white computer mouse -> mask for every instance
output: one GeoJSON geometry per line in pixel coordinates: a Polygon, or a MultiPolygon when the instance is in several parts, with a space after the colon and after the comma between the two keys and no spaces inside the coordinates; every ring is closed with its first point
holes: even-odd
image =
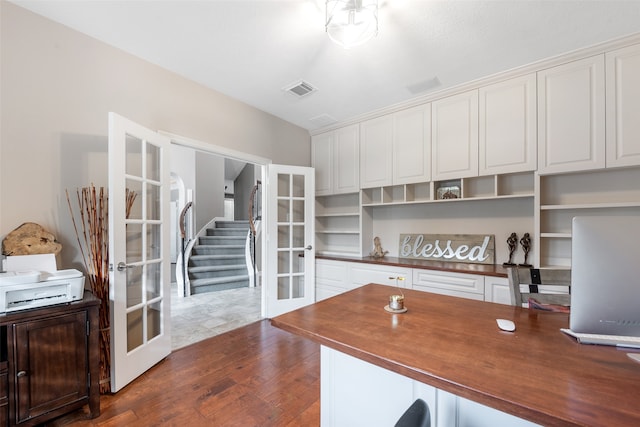
{"type": "Polygon", "coordinates": [[[500,329],[504,331],[512,332],[516,329],[515,324],[513,321],[506,319],[496,319],[497,324],[500,329]]]}

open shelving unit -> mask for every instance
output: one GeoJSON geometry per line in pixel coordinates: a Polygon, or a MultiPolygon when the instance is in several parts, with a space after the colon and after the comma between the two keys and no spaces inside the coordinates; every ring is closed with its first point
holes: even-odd
{"type": "Polygon", "coordinates": [[[363,236],[371,236],[374,212],[377,207],[396,205],[400,206],[430,203],[448,203],[466,200],[486,200],[520,198],[534,198],[534,172],[527,172],[500,175],[492,175],[454,180],[395,185],[363,189],[358,192],[328,195],[316,195],[316,252],[323,255],[354,256],[359,257],[369,253],[372,245],[369,238],[363,242],[363,236]],[[457,186],[460,190],[460,197],[455,199],[438,199],[438,190],[445,186],[457,186]]]}
{"type": "Polygon", "coordinates": [[[360,256],[361,234],[360,219],[361,215],[360,208],[360,193],[347,193],[324,196],[316,196],[316,210],[315,214],[316,222],[316,252],[326,255],[347,255],[360,256]]]}
{"type": "Polygon", "coordinates": [[[406,184],[362,189],[362,206],[370,207],[399,204],[435,203],[452,202],[464,200],[485,200],[511,198],[534,197],[534,172],[529,172],[520,173],[493,175],[474,177],[443,181],[435,181],[412,184],[406,184]],[[442,190],[452,189],[453,193],[457,194],[458,198],[441,198],[442,190]]]}
{"type": "Polygon", "coordinates": [[[363,242],[363,236],[371,236],[373,217],[377,207],[470,201],[530,198],[535,202],[533,214],[535,224],[533,250],[539,267],[571,267],[571,230],[572,220],[574,216],[623,215],[640,215],[640,166],[543,175],[532,172],[493,175],[459,179],[387,186],[363,189],[356,193],[341,194],[316,197],[316,247],[318,252],[325,255],[362,256],[369,253],[371,244],[369,240],[363,242]],[[453,199],[438,199],[438,189],[458,186],[460,197],[453,199]]]}
{"type": "Polygon", "coordinates": [[[575,216],[622,215],[640,215],[640,167],[620,169],[608,169],[593,171],[586,171],[555,175],[538,175],[537,206],[536,212],[539,241],[537,247],[539,251],[538,258],[541,267],[571,266],[571,232],[572,220],[575,216]]]}

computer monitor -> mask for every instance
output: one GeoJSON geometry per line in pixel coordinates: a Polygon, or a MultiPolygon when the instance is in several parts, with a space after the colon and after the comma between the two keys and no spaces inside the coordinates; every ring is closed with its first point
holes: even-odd
{"type": "Polygon", "coordinates": [[[609,335],[640,336],[640,215],[634,216],[580,216],[573,218],[572,229],[572,264],[570,328],[573,332],[609,335]]]}

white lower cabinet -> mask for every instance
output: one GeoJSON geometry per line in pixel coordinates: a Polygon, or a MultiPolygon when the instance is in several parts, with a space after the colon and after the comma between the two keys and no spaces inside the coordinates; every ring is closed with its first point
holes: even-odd
{"type": "Polygon", "coordinates": [[[440,294],[484,301],[484,276],[480,275],[464,274],[430,270],[418,269],[413,269],[413,289],[440,294]]]}
{"type": "Polygon", "coordinates": [[[448,272],[433,270],[334,260],[316,259],[316,300],[319,301],[370,283],[374,283],[403,288],[411,289],[470,299],[506,304],[510,305],[510,292],[507,278],[472,274],[448,272]],[[405,278],[396,282],[396,277],[405,278]]]}
{"type": "Polygon", "coordinates": [[[392,286],[396,286],[403,288],[410,288],[410,284],[412,279],[412,269],[408,268],[362,263],[350,263],[350,281],[354,287],[362,286],[370,283],[374,283],[392,286]],[[397,280],[395,278],[402,278],[397,280]]]}
{"type": "Polygon", "coordinates": [[[392,266],[332,260],[316,259],[316,300],[319,301],[356,288],[371,283],[382,284],[392,286],[396,286],[396,277],[402,277],[406,280],[398,280],[397,283],[400,288],[410,288],[412,277],[412,269],[392,266]]]}
{"type": "Polygon", "coordinates": [[[525,426],[537,425],[508,414],[454,395],[327,347],[321,346],[321,427],[351,427],[355,426],[384,427],[393,426],[405,411],[416,399],[420,398],[426,402],[430,409],[431,425],[435,427],[444,427],[525,426]]]}
{"type": "Polygon", "coordinates": [[[485,282],[484,287],[484,299],[485,301],[509,305],[511,304],[511,293],[508,278],[489,276],[485,276],[484,279],[485,282]]]}
{"type": "Polygon", "coordinates": [[[315,280],[316,286],[316,301],[320,301],[327,298],[334,296],[349,290],[347,286],[346,280],[348,276],[348,263],[339,261],[316,259],[316,276],[315,280]]]}

